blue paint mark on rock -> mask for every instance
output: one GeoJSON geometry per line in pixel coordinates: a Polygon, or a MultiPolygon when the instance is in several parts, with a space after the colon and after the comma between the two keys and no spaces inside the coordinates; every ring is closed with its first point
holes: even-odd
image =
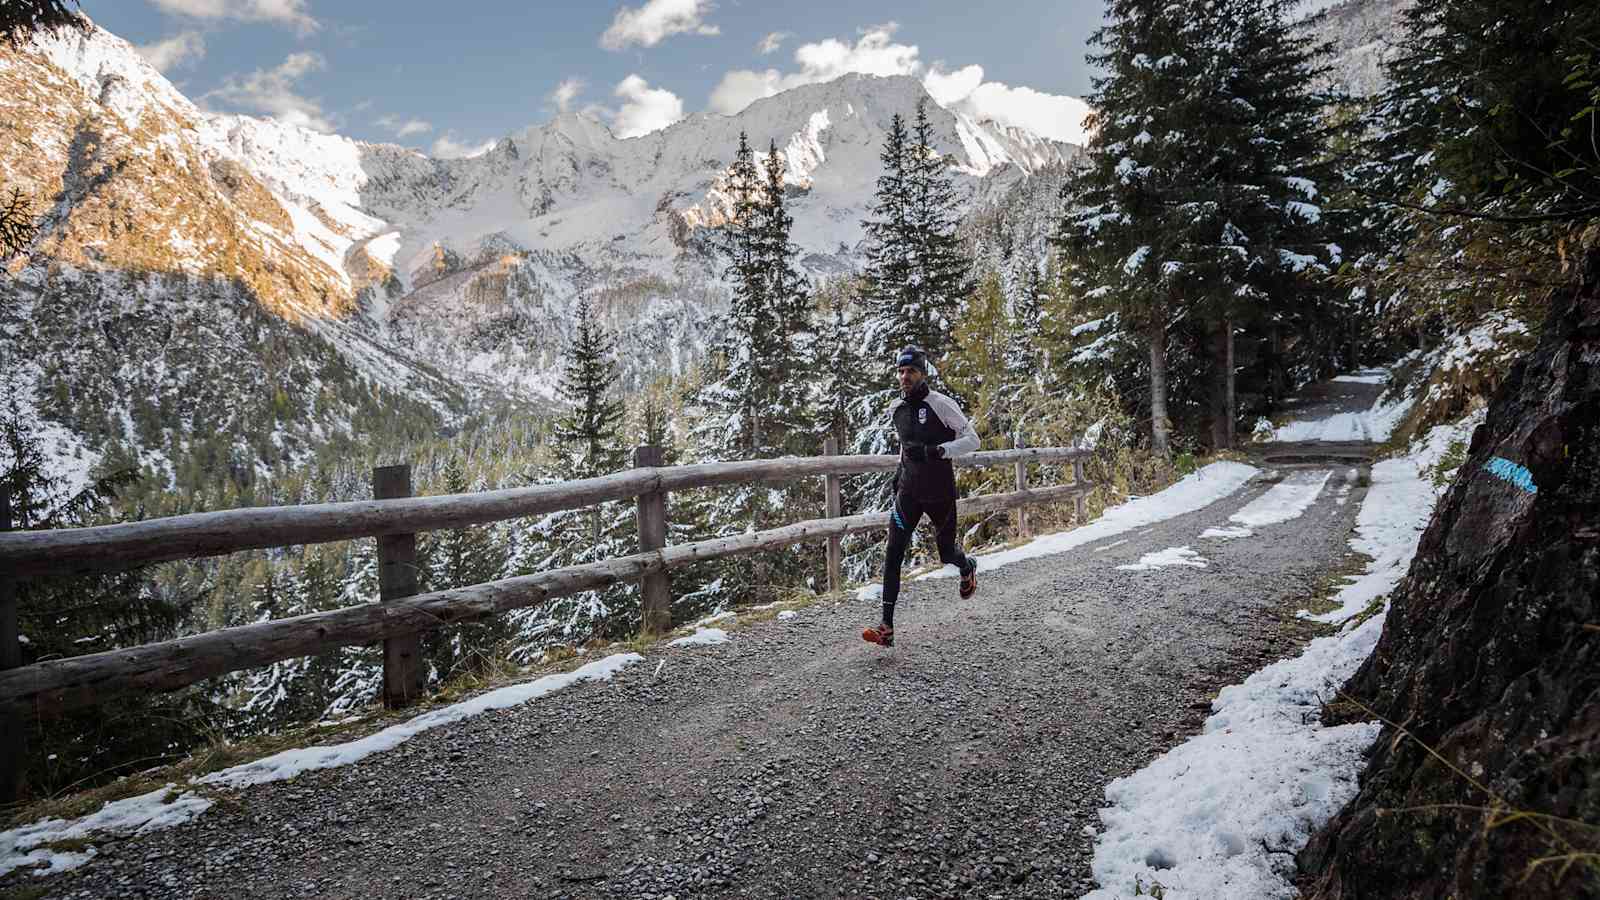
{"type": "Polygon", "coordinates": [[[1492,458],[1485,466],[1486,470],[1497,477],[1531,494],[1536,494],[1538,489],[1534,483],[1532,474],[1527,468],[1519,464],[1497,456],[1492,458]]]}

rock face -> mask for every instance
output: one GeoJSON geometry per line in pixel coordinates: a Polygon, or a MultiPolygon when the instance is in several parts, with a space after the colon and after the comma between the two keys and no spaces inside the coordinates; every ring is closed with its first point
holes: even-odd
{"type": "Polygon", "coordinates": [[[1376,742],[1358,797],[1309,844],[1300,859],[1307,898],[1600,898],[1600,240],[1592,239],[1571,287],[1555,291],[1539,345],[1514,368],[1473,437],[1467,459],[1425,533],[1412,569],[1394,597],[1382,639],[1345,691],[1390,722],[1376,742]]]}

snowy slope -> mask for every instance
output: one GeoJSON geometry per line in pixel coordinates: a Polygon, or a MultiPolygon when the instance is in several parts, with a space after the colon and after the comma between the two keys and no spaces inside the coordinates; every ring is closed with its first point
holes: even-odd
{"type": "MultiPolygon", "coordinates": [[[[180,316],[197,297],[237,296],[291,325],[304,354],[330,347],[361,377],[453,418],[461,397],[507,396],[549,403],[579,295],[587,295],[624,348],[622,384],[633,388],[665,372],[683,373],[710,339],[709,328],[727,293],[704,231],[724,221],[731,203],[720,187],[742,131],[763,157],[771,145],[782,155],[803,266],[817,275],[854,271],[880,165],[878,154],[893,115],[911,116],[926,93],[916,78],[851,75],[759,100],[733,117],[699,113],[661,131],[621,140],[595,118],[571,113],[505,137],[485,154],[465,159],[434,159],[401,147],[323,134],[270,119],[211,113],[196,106],[116,35],[99,29],[40,37],[29,46],[0,48],[0,111],[23,126],[0,135],[0,177],[33,198],[61,198],[47,214],[43,233],[0,290],[15,303],[52,309],[55,338],[91,332],[100,322],[71,320],[73,306],[50,295],[64,283],[108,299],[84,310],[145,309],[140,315],[180,316]],[[139,296],[163,299],[142,307],[139,296]]],[[[975,204],[1007,197],[1034,172],[1058,171],[1076,148],[947,111],[929,102],[935,146],[951,157],[959,189],[975,204]]],[[[97,408],[87,424],[41,401],[40,414],[79,432],[101,430],[101,419],[130,418],[97,408]]],[[[0,351],[16,340],[49,338],[33,323],[0,333],[0,351]]],[[[310,406],[312,386],[284,385],[291,406],[310,406]]],[[[247,342],[240,371],[270,367],[247,342]]],[[[147,433],[136,444],[182,444],[185,437],[147,433]]],[[[219,307],[216,328],[237,332],[228,302],[219,307]]],[[[29,376],[36,395],[47,388],[42,370],[29,376]]],[[[130,345],[121,351],[140,357],[162,349],[130,345]]],[[[121,397],[97,405],[131,407],[138,398],[121,397]]]]}

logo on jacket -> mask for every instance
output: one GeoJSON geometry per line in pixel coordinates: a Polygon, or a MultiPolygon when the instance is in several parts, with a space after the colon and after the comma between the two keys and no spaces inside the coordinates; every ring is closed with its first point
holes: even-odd
{"type": "Polygon", "coordinates": [[[919,424],[926,424],[928,416],[928,409],[925,407],[918,409],[918,418],[919,424]]]}

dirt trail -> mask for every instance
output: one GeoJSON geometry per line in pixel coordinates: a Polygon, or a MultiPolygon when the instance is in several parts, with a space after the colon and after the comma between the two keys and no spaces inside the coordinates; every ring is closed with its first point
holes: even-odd
{"type": "MultiPolygon", "coordinates": [[[[1346,464],[1312,463],[1335,473],[1301,517],[1228,542],[1199,537],[1271,487],[1265,474],[1211,507],[1060,555],[1027,560],[984,574],[978,597],[961,602],[953,578],[906,582],[893,652],[865,644],[857,635],[878,616],[875,600],[825,603],[736,632],[727,645],[656,649],[611,682],[586,685],[428,733],[362,763],[246,790],[187,826],[110,845],[85,869],[46,882],[49,896],[76,897],[876,897],[1070,897],[1094,887],[1088,866],[1104,788],[1197,730],[1217,689],[1297,649],[1305,635],[1287,618],[1340,561],[1364,492],[1346,464]],[[1208,565],[1124,571],[1144,553],[1190,546],[1208,565]]],[[[1353,396],[1328,402],[1370,405],[1372,385],[1339,385],[1353,396]]],[[[1257,447],[1264,459],[1304,447],[1257,447]]]]}

